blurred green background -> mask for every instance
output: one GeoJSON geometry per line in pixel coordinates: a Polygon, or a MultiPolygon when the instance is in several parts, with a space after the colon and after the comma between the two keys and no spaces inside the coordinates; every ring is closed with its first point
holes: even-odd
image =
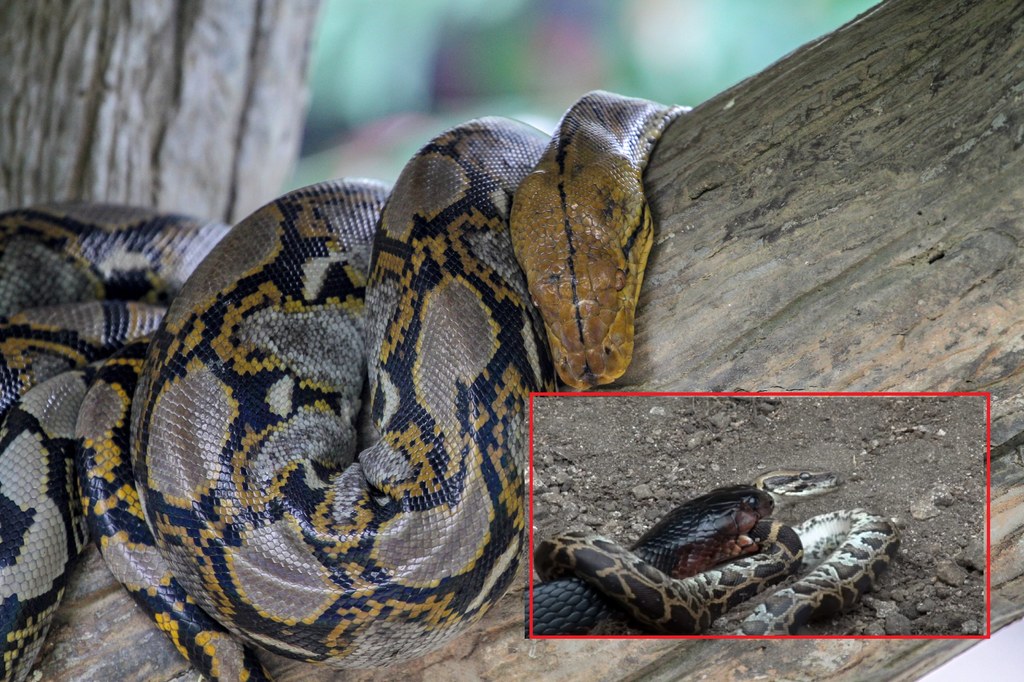
{"type": "Polygon", "coordinates": [[[509,115],[550,131],[563,111],[584,92],[599,88],[651,99],[694,106],[743,79],[758,72],[796,48],[835,29],[876,4],[877,0],[324,0],[313,50],[312,93],[300,164],[291,185],[295,187],[331,177],[364,176],[393,180],[409,157],[436,133],[461,121],[481,115],[509,115]]]}

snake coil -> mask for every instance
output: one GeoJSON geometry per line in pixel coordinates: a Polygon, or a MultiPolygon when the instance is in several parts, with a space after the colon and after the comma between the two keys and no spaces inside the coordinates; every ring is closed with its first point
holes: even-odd
{"type": "Polygon", "coordinates": [[[223,225],[122,207],[65,204],[0,214],[0,352],[0,388],[9,410],[0,438],[0,679],[22,680],[30,669],[84,537],[78,506],[109,567],[194,666],[213,679],[265,679],[267,675],[246,645],[341,667],[381,666],[418,656],[465,631],[507,590],[523,556],[526,399],[530,392],[555,387],[542,324],[559,325],[539,290],[557,268],[570,300],[553,303],[584,344],[556,368],[573,385],[610,381],[625,368],[632,344],[631,317],[651,239],[651,220],[639,180],[657,137],[681,109],[599,92],[585,96],[565,116],[552,142],[520,123],[481,118],[440,134],[415,154],[391,190],[374,182],[331,181],[285,194],[228,231],[223,225]],[[356,424],[366,375],[372,436],[360,452],[356,424]],[[526,276],[513,256],[513,240],[552,244],[542,233],[554,228],[563,241],[540,254],[518,248],[526,276]],[[583,235],[599,240],[612,268],[579,259],[583,235]],[[611,373],[599,368],[597,354],[616,357],[611,373]],[[598,329],[619,311],[611,340],[598,329]],[[523,179],[536,169],[529,193],[516,192],[523,179]]]}

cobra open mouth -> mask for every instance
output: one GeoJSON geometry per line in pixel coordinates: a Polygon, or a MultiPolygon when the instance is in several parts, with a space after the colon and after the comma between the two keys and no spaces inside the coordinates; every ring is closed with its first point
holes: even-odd
{"type": "Polygon", "coordinates": [[[725,549],[726,559],[731,559],[755,553],[759,550],[759,545],[755,540],[745,533],[739,535],[733,540],[725,545],[725,549]]]}
{"type": "MultiPolygon", "coordinates": [[[[760,550],[760,544],[749,534],[764,517],[772,513],[775,507],[771,496],[764,492],[751,490],[742,500],[733,501],[736,507],[722,513],[715,521],[714,534],[703,541],[684,548],[677,548],[671,574],[673,578],[685,578],[704,571],[724,562],[755,553],[760,550]]],[[[736,493],[734,488],[723,488],[707,495],[723,494],[728,498],[736,493]]]]}
{"type": "Polygon", "coordinates": [[[722,534],[731,534],[731,539],[723,543],[717,563],[755,553],[760,550],[760,544],[749,534],[762,519],[770,515],[774,510],[774,501],[770,495],[758,495],[741,502],[736,510],[728,518],[732,523],[732,528],[721,528],[722,534]]]}
{"type": "Polygon", "coordinates": [[[724,545],[723,560],[739,557],[757,552],[760,548],[758,543],[748,533],[754,529],[759,521],[771,511],[770,507],[766,512],[763,508],[753,508],[743,505],[733,516],[736,534],[733,539],[724,545]]]}

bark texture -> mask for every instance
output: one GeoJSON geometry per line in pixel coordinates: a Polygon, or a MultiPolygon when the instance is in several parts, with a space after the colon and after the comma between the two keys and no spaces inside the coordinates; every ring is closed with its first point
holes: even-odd
{"type": "MultiPolygon", "coordinates": [[[[792,389],[841,390],[985,390],[993,394],[991,543],[992,629],[1024,616],[1024,345],[1022,219],[1024,204],[1024,6],[999,0],[893,0],[698,107],[668,129],[648,169],[648,187],[659,226],[639,315],[635,363],[620,390],[792,389]]],[[[270,661],[283,679],[775,679],[912,680],[979,640],[629,640],[523,641],[521,593],[513,592],[469,635],[404,669],[340,674],[291,662],[270,661]]],[[[176,196],[154,170],[169,156],[182,155],[198,166],[226,162],[221,155],[177,135],[182,106],[155,130],[142,124],[154,94],[147,87],[105,106],[102,94],[126,76],[121,62],[162,70],[164,60],[135,55],[122,32],[123,45],[103,49],[102,68],[85,69],[76,61],[13,55],[41,80],[66,80],[71,104],[34,122],[13,117],[18,136],[4,135],[3,161],[23,166],[3,166],[1,204],[69,193],[127,199],[134,190],[159,203],[176,196]],[[138,128],[92,141],[65,130],[74,113],[94,121],[107,116],[138,128]],[[55,178],[43,193],[28,181],[35,175],[55,178]],[[97,151],[116,176],[90,164],[97,151]],[[140,138],[145,152],[122,146],[140,138]],[[121,167],[147,174],[149,185],[121,167]]],[[[92,550],[51,635],[42,666],[44,679],[133,679],[187,679],[185,667],[166,640],[149,628],[117,587],[96,578],[98,561],[92,550]]],[[[241,156],[252,124],[242,125],[241,101],[256,102],[247,76],[216,75],[225,100],[193,105],[194,120],[239,120],[230,155],[241,156]]],[[[87,54],[99,44],[82,9],[62,9],[87,54]]],[[[154,35],[188,23],[196,11],[169,12],[143,22],[154,35]]],[[[190,34],[182,29],[163,54],[182,62],[190,34]]],[[[4,113],[22,111],[25,98],[44,96],[23,85],[21,98],[2,100],[4,113]]],[[[131,22],[130,12],[106,10],[97,19],[131,22]]],[[[222,28],[205,39],[230,42],[236,32],[222,28]]],[[[236,211],[237,200],[213,204],[211,213],[236,211]]],[[[191,80],[181,73],[175,93],[187,91],[191,80]]],[[[238,176],[237,163],[218,170],[238,176]]]]}
{"type": "Polygon", "coordinates": [[[14,1],[0,4],[0,122],[0,209],[56,200],[77,199],[137,204],[233,221],[277,195],[289,172],[297,151],[305,105],[308,49],[317,7],[315,0],[255,0],[250,2],[175,0],[77,2],[70,0],[14,1]]]}

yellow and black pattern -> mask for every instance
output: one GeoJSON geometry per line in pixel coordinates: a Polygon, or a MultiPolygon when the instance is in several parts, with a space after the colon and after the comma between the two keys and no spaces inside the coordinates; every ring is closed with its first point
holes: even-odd
{"type": "Polygon", "coordinates": [[[96,301],[80,304],[60,304],[28,310],[0,320],[0,418],[4,415],[29,388],[62,372],[69,371],[106,356],[118,349],[129,339],[147,335],[155,330],[163,315],[161,308],[142,303],[115,301],[96,301]]]}
{"type": "Polygon", "coordinates": [[[95,368],[72,371],[113,352],[129,340],[153,333],[163,317],[163,309],[146,303],[116,300],[88,301],[94,295],[130,293],[151,302],[169,299],[194,265],[227,229],[222,225],[159,215],[150,211],[102,206],[65,205],[13,211],[0,216],[0,304],[8,314],[0,324],[0,457],[0,680],[25,679],[62,595],[68,574],[80,549],[84,531],[72,461],[75,416],[95,368]],[[160,263],[154,271],[140,264],[146,259],[160,263]],[[31,309],[12,313],[11,306],[31,309]]]}
{"type": "MultiPolygon", "coordinates": [[[[93,302],[77,305],[54,305],[13,315],[0,323],[0,415],[4,419],[0,434],[0,645],[5,679],[14,677],[14,670],[30,663],[41,643],[66,584],[67,571],[81,549],[82,527],[77,507],[72,506],[74,479],[72,465],[74,419],[92,373],[70,371],[112,351],[129,339],[154,331],[162,316],[162,310],[145,304],[114,302],[93,302]]],[[[19,675],[28,674],[26,666],[19,675]]]]}
{"type": "Polygon", "coordinates": [[[3,679],[24,679],[30,670],[28,666],[39,651],[53,615],[65,590],[70,569],[87,539],[80,514],[74,505],[68,504],[76,490],[72,464],[74,448],[74,422],[91,376],[91,370],[62,373],[28,390],[18,403],[7,412],[0,433],[0,629],[3,679]]]}
{"type": "Polygon", "coordinates": [[[269,679],[253,652],[243,646],[197,605],[174,577],[159,551],[143,514],[128,451],[131,403],[149,344],[148,337],[130,343],[110,358],[99,363],[77,419],[75,464],[81,491],[81,505],[90,535],[116,579],[199,672],[210,679],[246,680],[253,682],[269,679]]]}
{"type": "MultiPolygon", "coordinates": [[[[87,372],[92,384],[76,428],[83,507],[96,542],[114,571],[188,659],[211,678],[263,679],[256,657],[224,634],[287,656],[345,667],[381,666],[420,655],[453,637],[478,619],[507,589],[522,560],[525,524],[526,405],[530,391],[554,389],[554,372],[521,267],[514,258],[508,223],[516,189],[540,158],[547,141],[524,125],[501,119],[480,119],[444,133],[425,146],[405,168],[393,191],[370,181],[330,182],[292,192],[269,204],[226,233],[219,224],[121,207],[74,205],[19,210],[0,216],[0,304],[12,313],[24,307],[115,297],[170,304],[162,325],[153,329],[160,312],[144,303],[79,303],[59,314],[48,308],[15,314],[6,321],[20,330],[1,338],[3,389],[13,400],[50,371],[64,371],[107,356],[130,337],[153,335],[87,372]],[[371,428],[356,425],[367,372],[371,428]],[[50,277],[55,295],[34,298],[50,277]],[[107,344],[113,326],[124,339],[107,344]]],[[[566,120],[576,126],[584,118],[643,136],[652,132],[646,121],[629,127],[637,102],[604,93],[566,120]]],[[[26,676],[32,659],[5,603],[0,620],[4,680],[26,676]]],[[[27,592],[0,574],[0,586],[17,606],[27,592]]],[[[26,564],[33,554],[9,554],[5,538],[0,553],[10,564],[26,564]]],[[[632,234],[649,230],[649,214],[624,228],[632,234]]],[[[645,162],[654,138],[638,140],[645,162]]],[[[67,504],[71,493],[52,494],[54,503],[67,504]]],[[[578,144],[567,140],[560,147],[571,154],[578,144]]],[[[627,253],[640,237],[626,237],[627,253]]]]}
{"type": "Polygon", "coordinates": [[[503,593],[518,567],[524,523],[525,405],[529,392],[551,386],[524,284],[508,245],[508,199],[543,145],[524,127],[495,121],[465,124],[428,144],[402,172],[379,223],[367,293],[368,321],[362,317],[366,262],[384,187],[322,185],[286,195],[239,225],[200,267],[169,310],[165,326],[154,339],[136,397],[132,450],[148,519],[175,575],[202,607],[252,643],[286,655],[341,665],[382,665],[419,655],[473,622],[503,593]],[[370,411],[381,439],[355,456],[355,424],[366,354],[370,356],[370,411]],[[325,220],[334,202],[339,221],[325,220]],[[314,350],[307,347],[309,337],[322,340],[314,350]]]}
{"type": "Polygon", "coordinates": [[[68,203],[14,210],[0,216],[0,316],[7,316],[26,309],[62,303],[104,300],[141,301],[165,305],[180,288],[185,278],[227,232],[228,225],[172,214],[162,214],[149,209],[113,205],[68,203]]]}

